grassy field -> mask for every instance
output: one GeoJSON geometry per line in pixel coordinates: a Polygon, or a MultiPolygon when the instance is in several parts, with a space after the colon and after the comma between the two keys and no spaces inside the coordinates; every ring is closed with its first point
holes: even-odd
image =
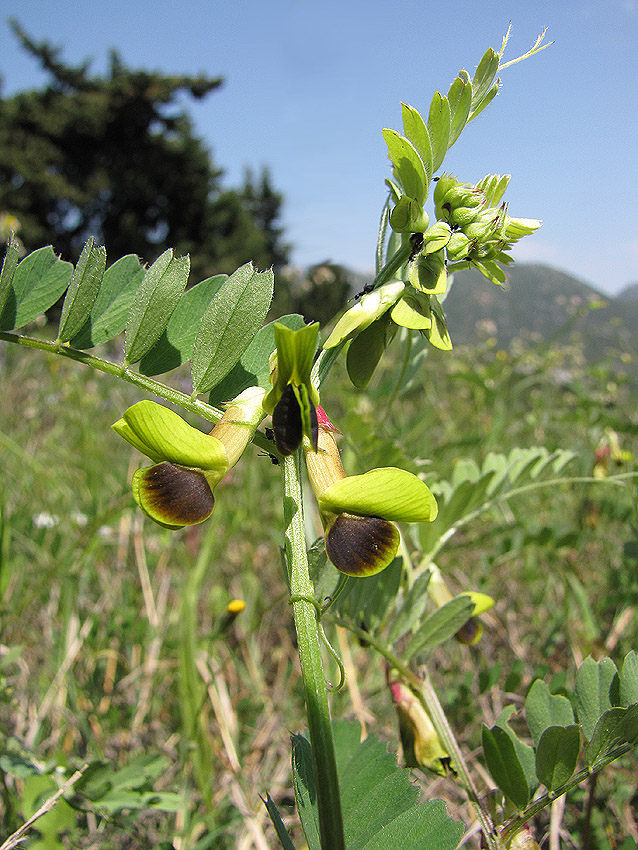
{"type": "MultiPolygon", "coordinates": [[[[135,389],[58,358],[0,346],[0,424],[2,531],[0,554],[0,837],[10,834],[56,785],[47,770],[88,766],[73,808],[62,801],[25,846],[100,848],[275,848],[276,840],[259,796],[268,792],[290,817],[297,847],[304,843],[293,813],[289,734],[303,731],[304,717],[294,638],[280,556],[282,534],[280,473],[267,456],[252,449],[218,490],[212,520],[184,532],[171,533],[143,520],[134,507],[127,482],[141,459],[109,428],[127,406],[142,397],[135,389]],[[234,597],[246,601],[246,609],[231,622],[225,608],[234,597]]],[[[480,644],[471,648],[448,642],[431,657],[430,669],[450,719],[484,788],[491,784],[480,760],[480,724],[491,724],[506,702],[520,704],[533,675],[570,679],[584,656],[606,654],[618,660],[638,644],[638,520],[635,483],[620,487],[602,483],[570,483],[528,491],[477,518],[449,541],[436,560],[454,592],[474,588],[495,597],[480,644]]],[[[391,363],[364,394],[351,388],[338,365],[321,400],[341,432],[344,464],[353,473],[378,465],[399,465],[426,475],[428,483],[450,478],[462,459],[481,461],[490,453],[531,446],[574,450],[569,476],[590,477],[599,447],[611,428],[634,460],[608,461],[608,472],[637,470],[638,405],[623,376],[585,365],[578,349],[498,351],[489,339],[480,350],[432,353],[390,409],[391,363]]],[[[638,840],[637,760],[633,755],[568,797],[563,822],[563,847],[617,848],[627,836],[638,840]]],[[[344,632],[332,633],[347,670],[347,686],[332,698],[335,717],[354,718],[398,750],[396,721],[380,661],[344,632]]],[[[472,825],[472,813],[452,780],[417,774],[425,796],[446,799],[451,814],[472,825]]],[[[549,820],[538,818],[537,837],[543,835],[549,820]]]]}

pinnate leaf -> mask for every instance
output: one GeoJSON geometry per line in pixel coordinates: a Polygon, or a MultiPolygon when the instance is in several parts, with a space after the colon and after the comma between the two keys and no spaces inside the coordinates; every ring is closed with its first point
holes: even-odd
{"type": "Polygon", "coordinates": [[[191,263],[188,256],[174,258],[172,249],[167,249],[145,273],[140,288],[136,294],[127,320],[125,332],[125,357],[127,363],[134,363],[140,360],[153,346],[161,336],[186,286],[191,263]]]}
{"type": "Polygon", "coordinates": [[[263,323],[272,299],[274,276],[272,270],[257,272],[251,263],[247,263],[234,272],[224,283],[215,295],[203,317],[194,343],[191,368],[193,387],[196,393],[209,391],[227,375],[246,349],[263,323]]]}
{"type": "Polygon", "coordinates": [[[104,274],[106,266],[106,249],[102,246],[95,246],[92,236],[86,243],[75,267],[65,297],[59,322],[58,341],[63,342],[68,342],[81,330],[88,318],[97,296],[104,274]]]}
{"type": "Polygon", "coordinates": [[[0,321],[0,330],[10,330],[20,328],[38,317],[56,303],[67,287],[72,273],[73,265],[57,258],[50,245],[39,249],[26,256],[16,267],[11,282],[5,295],[5,301],[0,321]]]}

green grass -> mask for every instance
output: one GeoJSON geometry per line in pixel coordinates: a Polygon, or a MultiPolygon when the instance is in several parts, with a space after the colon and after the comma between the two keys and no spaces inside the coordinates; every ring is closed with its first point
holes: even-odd
{"type": "MultiPolygon", "coordinates": [[[[61,359],[4,345],[0,349],[0,440],[4,528],[0,552],[0,726],[1,730],[0,835],[4,838],[24,820],[27,777],[7,768],[6,753],[19,755],[43,769],[102,761],[114,769],[137,763],[128,807],[116,812],[95,806],[77,814],[69,847],[154,848],[171,841],[176,848],[275,847],[276,841],[258,794],[269,792],[284,812],[291,803],[289,732],[304,731],[303,708],[292,626],[279,550],[282,543],[280,472],[254,448],[217,490],[214,516],[204,525],[177,534],[158,528],[135,512],[127,481],[140,459],[109,427],[140,396],[134,388],[61,359]],[[233,623],[224,625],[226,604],[234,597],[246,600],[247,608],[233,623]],[[166,795],[163,812],[133,795],[152,790],[166,795]],[[139,758],[163,758],[145,778],[139,758]]],[[[481,723],[491,723],[506,702],[521,700],[534,674],[569,678],[585,655],[609,654],[617,660],[638,644],[638,616],[636,486],[576,485],[533,491],[481,516],[450,541],[437,560],[453,590],[480,589],[496,598],[481,641],[474,649],[447,643],[433,656],[434,679],[455,729],[476,766],[481,723]]],[[[347,471],[360,472],[374,465],[404,465],[433,479],[449,477],[458,461],[531,444],[577,451],[571,475],[590,476],[596,448],[607,427],[617,431],[623,448],[638,456],[636,398],[617,376],[583,366],[579,350],[497,352],[489,342],[482,349],[429,355],[413,383],[389,412],[385,400],[393,385],[390,362],[365,394],[352,389],[337,366],[321,400],[343,434],[343,458],[347,471]]],[[[591,794],[592,847],[616,847],[611,838],[635,834],[635,756],[568,799],[563,825],[580,847],[587,793],[591,794]]],[[[347,687],[332,698],[335,717],[356,717],[398,749],[398,735],[381,662],[344,634],[330,636],[347,667],[347,687]]],[[[446,798],[452,816],[468,820],[463,797],[451,781],[420,776],[425,796],[446,798]]],[[[298,847],[304,842],[294,819],[290,823],[298,847]]],[[[537,825],[539,838],[549,821],[540,817],[537,825]]]]}

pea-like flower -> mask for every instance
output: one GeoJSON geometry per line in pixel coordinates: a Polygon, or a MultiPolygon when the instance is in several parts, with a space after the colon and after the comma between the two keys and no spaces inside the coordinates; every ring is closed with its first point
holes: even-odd
{"type": "Polygon", "coordinates": [[[150,401],[141,401],[129,408],[112,428],[133,446],[152,460],[154,465],[139,469],[133,474],[132,485],[133,497],[142,511],[160,525],[173,529],[200,523],[209,517],[214,507],[214,489],[237,461],[252,438],[257,426],[264,416],[262,405],[264,391],[256,386],[246,390],[229,404],[222,417],[208,435],[191,426],[172,410],[150,401]]]}
{"type": "Polygon", "coordinates": [[[436,519],[437,507],[434,497],[423,481],[407,471],[392,467],[374,469],[361,475],[347,476],[343,467],[334,435],[336,430],[320,406],[317,410],[318,420],[318,437],[316,449],[304,438],[304,453],[310,481],[316,497],[325,531],[326,553],[335,567],[348,575],[362,577],[378,573],[390,564],[396,555],[400,540],[399,531],[393,522],[421,522],[436,519]]]}

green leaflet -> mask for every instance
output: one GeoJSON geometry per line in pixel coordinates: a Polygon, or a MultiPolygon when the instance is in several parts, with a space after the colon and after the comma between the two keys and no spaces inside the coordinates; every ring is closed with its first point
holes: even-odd
{"type": "Polygon", "coordinates": [[[391,332],[389,314],[386,313],[358,334],[350,343],[347,354],[346,363],[348,374],[354,386],[362,390],[367,386],[388,344],[388,336],[391,332]]]}
{"type": "Polygon", "coordinates": [[[529,801],[531,793],[523,767],[518,757],[514,743],[505,729],[496,725],[489,729],[483,726],[482,739],[483,751],[485,760],[492,777],[500,789],[520,810],[524,809],[529,801]]]}
{"type": "MultiPolygon", "coordinates": [[[[344,825],[346,847],[361,850],[386,850],[390,847],[399,847],[403,850],[455,850],[464,830],[463,825],[450,819],[441,800],[418,803],[418,791],[411,783],[409,770],[397,767],[395,756],[387,752],[385,745],[371,735],[360,743],[360,728],[357,724],[340,722],[333,725],[344,825]]],[[[304,737],[293,735],[293,779],[297,804],[309,850],[320,850],[311,747],[304,737]]]]}
{"type": "Polygon", "coordinates": [[[265,798],[261,798],[265,806],[283,850],[295,850],[295,847],[286,828],[276,805],[268,793],[265,798]]]}
{"type": "Polygon", "coordinates": [[[211,300],[228,277],[220,274],[200,282],[183,293],[178,302],[161,337],[142,359],[138,370],[143,374],[151,376],[169,371],[190,360],[195,339],[201,319],[211,300]]]}
{"type": "Polygon", "coordinates": [[[564,696],[552,694],[545,682],[539,679],[532,684],[525,701],[525,710],[527,723],[536,747],[546,729],[553,726],[571,726],[574,721],[574,714],[570,701],[564,696]]]}
{"type": "Polygon", "coordinates": [[[412,143],[422,160],[427,178],[426,195],[433,172],[433,148],[428,128],[419,112],[414,108],[402,103],[402,116],[404,131],[407,138],[412,143]]]}
{"type": "Polygon", "coordinates": [[[597,722],[589,742],[585,748],[584,754],[587,765],[591,768],[599,758],[604,756],[616,745],[626,740],[625,733],[625,722],[627,714],[631,709],[616,707],[603,712],[597,722]]]}
{"type": "Polygon", "coordinates": [[[619,685],[618,676],[615,664],[608,658],[604,658],[597,662],[590,656],[583,661],[578,671],[576,681],[576,707],[578,718],[586,738],[590,741],[598,722],[602,714],[617,704],[617,699],[612,699],[611,690],[613,685],[617,691],[619,685]]]}
{"type": "Polygon", "coordinates": [[[67,287],[72,273],[72,265],[57,258],[51,246],[47,246],[30,253],[16,267],[10,284],[4,295],[4,305],[0,321],[0,330],[11,330],[21,328],[38,317],[56,303],[67,287]]]}
{"type": "Polygon", "coordinates": [[[203,317],[194,343],[191,367],[191,373],[194,392],[199,393],[209,391],[227,375],[246,349],[262,324],[269,309],[273,291],[274,277],[272,270],[257,272],[251,263],[247,263],[234,272],[224,283],[215,295],[203,317]]]}
{"type": "Polygon", "coordinates": [[[253,386],[259,386],[264,389],[270,389],[269,376],[270,372],[269,359],[276,347],[275,338],[275,324],[282,324],[293,330],[298,330],[306,326],[302,315],[296,314],[288,314],[260,328],[256,335],[231,370],[211,391],[208,402],[212,405],[217,406],[235,397],[246,388],[253,386]]]}
{"type": "Polygon", "coordinates": [[[119,259],[105,271],[97,296],[85,324],[71,340],[71,346],[80,349],[88,349],[109,341],[124,331],[127,318],[135,297],[145,273],[137,256],[130,254],[119,259]]]}
{"type": "Polygon", "coordinates": [[[500,56],[490,46],[481,59],[472,80],[472,102],[469,120],[473,120],[489,103],[498,91],[498,81],[494,82],[495,77],[499,66],[500,56]]]}
{"type": "Polygon", "coordinates": [[[92,236],[85,245],[73,272],[63,305],[59,323],[58,342],[68,342],[81,330],[88,318],[97,296],[104,274],[106,266],[106,249],[102,246],[95,246],[92,236]]]}
{"type": "Polygon", "coordinates": [[[627,707],[638,703],[638,654],[633,650],[628,653],[623,662],[620,674],[620,705],[627,707]]]}
{"type": "Polygon", "coordinates": [[[389,157],[392,161],[397,179],[406,195],[415,199],[420,206],[424,205],[428,192],[429,180],[424,163],[412,142],[395,131],[390,129],[383,129],[383,136],[388,147],[389,157]]]}
{"type": "Polygon", "coordinates": [[[410,631],[415,631],[417,625],[421,623],[428,601],[427,589],[431,578],[431,570],[426,570],[417,578],[409,592],[405,593],[402,604],[393,618],[388,633],[388,640],[391,645],[399,640],[410,631]]]}
{"type": "Polygon", "coordinates": [[[405,651],[404,656],[406,660],[417,654],[426,653],[452,637],[471,617],[474,611],[474,603],[470,597],[466,595],[456,597],[437,609],[425,619],[414,632],[405,651]]]}
{"type": "Polygon", "coordinates": [[[451,110],[449,100],[437,91],[433,97],[430,107],[427,126],[431,143],[432,157],[432,171],[436,172],[441,165],[447,152],[449,145],[451,122],[451,110]]]}
{"type": "Polygon", "coordinates": [[[6,301],[8,297],[15,270],[17,266],[19,257],[19,245],[13,234],[9,241],[0,274],[0,317],[2,315],[6,301]]]}
{"type": "Polygon", "coordinates": [[[543,733],[537,746],[536,753],[536,774],[539,780],[551,791],[555,790],[568,781],[575,770],[580,749],[580,731],[576,724],[565,726],[549,726],[543,733]]]}
{"type": "Polygon", "coordinates": [[[139,361],[153,346],[161,336],[186,286],[191,263],[188,257],[174,258],[172,249],[167,249],[145,273],[140,287],[135,297],[126,323],[125,336],[125,363],[130,364],[139,361]]]}
{"type": "Polygon", "coordinates": [[[452,83],[447,96],[451,112],[451,117],[448,147],[451,147],[455,143],[467,122],[472,102],[472,85],[466,72],[462,70],[452,83]]]}

